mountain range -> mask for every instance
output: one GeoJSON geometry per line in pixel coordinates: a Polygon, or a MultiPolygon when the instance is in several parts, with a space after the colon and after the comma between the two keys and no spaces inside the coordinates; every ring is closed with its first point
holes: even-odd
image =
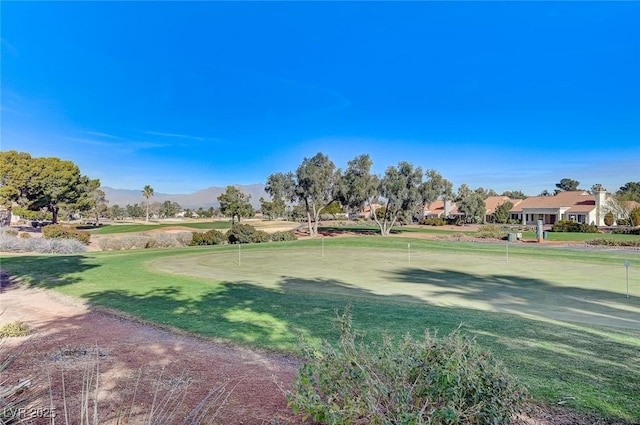
{"type": "MultiPolygon", "coordinates": [[[[177,203],[184,209],[196,209],[201,207],[205,209],[212,207],[216,208],[219,207],[218,196],[225,192],[226,187],[217,187],[213,186],[190,194],[175,194],[155,193],[150,202],[163,202],[168,200],[177,203]]],[[[109,206],[117,205],[123,207],[128,204],[132,205],[137,203],[142,204],[146,203],[146,199],[142,194],[142,190],[120,189],[104,186],[100,188],[105,192],[106,198],[109,202],[109,206]]],[[[243,193],[251,195],[250,202],[255,209],[259,209],[260,205],[260,198],[270,199],[270,196],[264,191],[265,184],[252,184],[250,185],[236,185],[243,193]]]]}

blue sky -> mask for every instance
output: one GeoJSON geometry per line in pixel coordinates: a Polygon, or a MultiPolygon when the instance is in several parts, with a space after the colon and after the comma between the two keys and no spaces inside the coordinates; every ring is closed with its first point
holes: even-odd
{"type": "Polygon", "coordinates": [[[1,4],[2,71],[1,78],[1,149],[25,151],[35,156],[54,156],[74,161],[82,172],[114,188],[140,189],[148,183],[159,193],[186,193],[217,185],[263,183],[272,172],[294,170],[304,158],[323,151],[340,167],[358,154],[370,153],[377,173],[403,160],[438,171],[456,184],[538,194],[566,177],[579,180],[583,189],[599,182],[611,190],[640,178],[640,2],[53,2],[5,2],[1,4]]]}

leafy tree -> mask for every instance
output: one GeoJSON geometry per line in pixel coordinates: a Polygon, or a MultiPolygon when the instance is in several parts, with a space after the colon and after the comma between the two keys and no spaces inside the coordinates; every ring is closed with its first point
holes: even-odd
{"type": "Polygon", "coordinates": [[[627,223],[633,223],[631,214],[635,206],[634,201],[628,200],[624,194],[622,195],[615,195],[608,199],[605,208],[606,212],[610,212],[620,220],[627,223]]]}
{"type": "Polygon", "coordinates": [[[146,198],[146,220],[144,221],[148,222],[149,218],[149,200],[153,195],[154,197],[154,189],[149,185],[145,185],[142,191],[143,196],[146,198]]]}
{"type": "Polygon", "coordinates": [[[336,170],[335,164],[325,155],[321,153],[317,153],[313,158],[304,158],[303,163],[296,169],[296,181],[295,192],[298,199],[302,202],[306,209],[308,228],[311,236],[317,236],[318,232],[318,223],[321,210],[327,206],[336,199],[337,186],[340,176],[340,170],[336,170]]]}
{"type": "Polygon", "coordinates": [[[458,209],[465,214],[467,221],[474,223],[479,223],[484,222],[486,213],[486,206],[485,201],[482,195],[473,191],[470,195],[464,198],[457,202],[458,209]]]}
{"type": "Polygon", "coordinates": [[[88,198],[92,187],[99,187],[99,181],[90,179],[86,176],[81,175],[78,166],[72,162],[53,157],[32,158],[28,153],[13,151],[0,152],[0,203],[10,208],[14,202],[23,207],[33,211],[44,209],[52,214],[52,222],[57,224],[60,209],[65,208],[69,210],[85,209],[90,204],[88,198]]]}
{"type": "Polygon", "coordinates": [[[507,223],[509,219],[510,214],[510,210],[513,208],[514,204],[509,201],[505,201],[505,202],[496,207],[494,214],[495,220],[499,223],[507,223]]]}
{"type": "Polygon", "coordinates": [[[471,196],[474,192],[473,191],[467,184],[464,183],[459,186],[455,199],[456,203],[466,198],[471,196]]]}
{"type": "Polygon", "coordinates": [[[553,195],[546,189],[542,191],[538,196],[546,197],[551,196],[553,195]]]}
{"type": "Polygon", "coordinates": [[[160,216],[167,218],[168,217],[175,217],[182,209],[182,207],[176,202],[174,202],[167,200],[161,204],[160,211],[160,216]]]}
{"type": "Polygon", "coordinates": [[[372,208],[373,218],[379,227],[383,236],[389,235],[392,228],[399,219],[405,219],[418,212],[420,208],[424,205],[424,196],[425,188],[422,181],[423,175],[421,167],[414,168],[412,164],[402,161],[395,167],[388,167],[384,175],[380,180],[379,191],[380,197],[386,200],[383,204],[385,211],[384,217],[380,220],[377,215],[373,203],[372,208]]]}
{"type": "Polygon", "coordinates": [[[511,199],[526,199],[527,197],[523,192],[519,190],[514,190],[516,191],[505,191],[500,195],[502,196],[506,196],[510,198],[511,199]]]}
{"type": "Polygon", "coordinates": [[[283,199],[279,198],[273,199],[272,201],[268,201],[263,198],[260,198],[261,210],[262,214],[270,220],[275,218],[284,216],[285,210],[286,205],[283,199]]]}
{"type": "Polygon", "coordinates": [[[106,214],[110,219],[115,220],[124,218],[127,214],[127,213],[126,209],[121,207],[118,205],[113,205],[107,209],[107,213],[106,214]]]}
{"type": "Polygon", "coordinates": [[[338,201],[333,201],[328,205],[321,210],[321,214],[327,214],[333,216],[335,219],[335,215],[340,213],[343,211],[342,207],[338,201]]]}
{"type": "Polygon", "coordinates": [[[108,210],[107,201],[105,192],[98,187],[94,187],[90,194],[90,213],[94,216],[96,220],[96,224],[99,224],[100,217],[106,215],[108,210]]]}
{"type": "Polygon", "coordinates": [[[573,191],[578,190],[579,182],[579,181],[568,178],[563,178],[560,182],[555,185],[558,190],[557,191],[557,192],[568,191],[573,191]]]}
{"type": "Polygon", "coordinates": [[[484,189],[483,187],[479,187],[475,189],[475,192],[479,194],[485,199],[492,196],[498,196],[497,192],[496,192],[492,189],[484,189]]]}
{"type": "Polygon", "coordinates": [[[137,203],[133,205],[127,204],[126,209],[127,215],[132,218],[140,218],[144,216],[145,214],[144,209],[137,203]]]}
{"type": "Polygon", "coordinates": [[[592,186],[588,192],[591,194],[595,194],[600,191],[605,189],[604,188],[603,185],[599,183],[597,183],[593,185],[592,186]]]}
{"type": "Polygon", "coordinates": [[[235,224],[235,218],[237,217],[239,223],[242,217],[249,217],[253,215],[254,211],[252,206],[250,203],[251,195],[244,193],[235,186],[227,186],[225,192],[220,195],[217,199],[220,203],[220,211],[226,216],[230,216],[232,219],[232,225],[235,224]]]}
{"type": "Polygon", "coordinates": [[[449,200],[453,199],[454,196],[453,191],[453,184],[439,173],[436,170],[430,169],[425,172],[426,181],[423,186],[423,195],[426,203],[430,203],[438,199],[449,200]]]}
{"type": "Polygon", "coordinates": [[[335,165],[327,156],[318,152],[314,157],[304,159],[297,169],[295,175],[291,173],[276,173],[269,176],[265,189],[274,199],[280,199],[292,202],[297,200],[304,206],[306,215],[308,228],[310,236],[317,236],[319,217],[322,209],[337,199],[341,174],[340,170],[336,170],[335,165]]]}
{"type": "Polygon", "coordinates": [[[620,196],[627,200],[631,201],[640,202],[640,181],[636,182],[628,182],[617,191],[616,195],[620,196]]]}
{"type": "Polygon", "coordinates": [[[361,211],[365,205],[371,206],[377,202],[378,194],[378,189],[380,182],[379,177],[371,173],[372,161],[368,155],[364,154],[359,156],[348,162],[346,170],[338,185],[338,196],[342,204],[346,206],[352,211],[361,211]]]}

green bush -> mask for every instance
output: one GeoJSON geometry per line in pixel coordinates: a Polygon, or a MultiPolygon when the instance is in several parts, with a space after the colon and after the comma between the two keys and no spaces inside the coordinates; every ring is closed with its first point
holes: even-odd
{"type": "Polygon", "coordinates": [[[227,238],[225,234],[215,229],[212,229],[204,233],[200,232],[192,232],[193,237],[190,244],[195,246],[200,245],[218,245],[223,244],[227,242],[227,238]]]}
{"type": "Polygon", "coordinates": [[[226,236],[229,242],[230,243],[235,244],[239,243],[241,244],[261,242],[266,242],[270,240],[270,236],[266,232],[257,230],[253,227],[249,225],[245,224],[240,224],[236,224],[228,231],[226,236]]]}
{"type": "Polygon", "coordinates": [[[86,232],[81,231],[71,227],[65,226],[58,224],[45,226],[42,230],[43,237],[47,239],[74,239],[79,241],[85,244],[88,244],[90,240],[90,234],[86,232]]]}
{"type": "Polygon", "coordinates": [[[607,212],[604,217],[604,222],[606,226],[612,226],[614,223],[615,222],[614,215],[612,212],[607,212]]]}
{"type": "Polygon", "coordinates": [[[351,327],[351,319],[348,308],[340,318],[342,330],[339,346],[335,348],[326,342],[319,348],[303,346],[305,359],[286,397],[295,414],[303,412],[306,419],[328,424],[477,424],[510,424],[513,417],[520,411],[526,392],[490,354],[480,348],[474,340],[460,335],[458,330],[440,339],[426,331],[422,339],[414,340],[409,334],[399,342],[387,336],[378,344],[365,344],[356,340],[356,335],[351,327]]]}
{"type": "Polygon", "coordinates": [[[26,239],[31,238],[31,235],[28,233],[20,233],[19,236],[21,239],[26,239]]]}
{"type": "Polygon", "coordinates": [[[447,222],[445,219],[441,218],[437,217],[439,218],[424,218],[418,222],[420,223],[418,224],[424,225],[439,226],[443,226],[447,224],[447,222]]]}
{"type": "Polygon", "coordinates": [[[570,220],[560,220],[554,224],[551,230],[553,232],[567,232],[590,233],[598,233],[598,228],[594,225],[584,223],[580,223],[570,220]]]}
{"type": "Polygon", "coordinates": [[[271,234],[271,240],[275,242],[284,241],[289,241],[298,240],[294,231],[277,231],[271,234]]]}

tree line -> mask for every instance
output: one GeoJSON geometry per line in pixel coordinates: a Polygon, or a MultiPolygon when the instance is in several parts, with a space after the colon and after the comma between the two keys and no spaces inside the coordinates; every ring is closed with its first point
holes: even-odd
{"type": "MultiPolygon", "coordinates": [[[[486,211],[485,198],[499,194],[492,190],[479,187],[474,190],[462,183],[454,193],[452,183],[434,169],[425,170],[406,161],[387,167],[384,173],[379,175],[372,172],[373,163],[369,155],[363,154],[349,161],[343,172],[327,155],[320,152],[310,158],[305,158],[295,171],[272,173],[267,179],[265,189],[272,199],[260,198],[261,212],[267,218],[284,217],[306,221],[310,236],[317,235],[320,218],[324,214],[360,211],[366,208],[383,235],[388,235],[396,224],[409,222],[421,213],[425,205],[438,199],[455,202],[468,221],[483,222],[486,211]]],[[[72,162],[54,158],[35,158],[26,152],[6,151],[0,153],[0,205],[10,209],[16,204],[22,214],[36,216],[46,214],[55,224],[61,214],[84,213],[99,220],[102,215],[114,219],[129,217],[149,219],[150,214],[159,217],[174,217],[183,209],[175,202],[152,203],[149,199],[154,196],[154,189],[147,184],[142,190],[147,205],[109,206],[105,194],[100,188],[100,181],[81,174],[79,167],[72,162]]],[[[234,186],[229,186],[218,198],[220,208],[185,210],[185,216],[214,217],[222,216],[231,217],[232,221],[255,215],[250,202],[250,196],[234,186]]],[[[640,182],[628,182],[618,190],[611,204],[618,216],[623,216],[634,202],[640,202],[640,182]]],[[[555,193],[578,189],[579,181],[564,177],[556,186],[555,193]]],[[[507,202],[498,207],[495,213],[497,220],[507,220],[512,204],[507,202]]],[[[525,199],[526,194],[517,191],[505,191],[501,195],[513,199],[525,199]]],[[[603,186],[595,185],[590,190],[593,194],[603,186]]],[[[548,190],[540,195],[552,195],[548,190]]]]}

